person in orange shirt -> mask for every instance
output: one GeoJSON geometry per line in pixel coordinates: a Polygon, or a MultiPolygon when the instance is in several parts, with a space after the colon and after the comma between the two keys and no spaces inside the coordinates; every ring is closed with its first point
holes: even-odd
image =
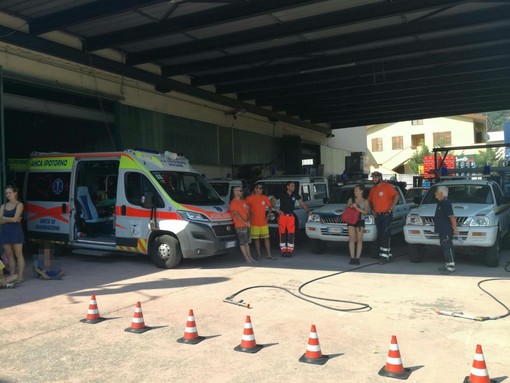
{"type": "Polygon", "coordinates": [[[248,204],[251,218],[251,238],[254,242],[258,260],[261,256],[260,249],[260,239],[263,239],[266,251],[266,258],[272,260],[276,260],[276,258],[271,256],[270,245],[270,240],[268,222],[272,210],[272,206],[267,196],[263,194],[263,185],[260,183],[255,183],[253,194],[252,194],[246,198],[246,203],[248,204]],[[266,209],[269,210],[266,216],[266,209]]]}
{"type": "Polygon", "coordinates": [[[385,264],[392,260],[390,249],[391,227],[393,216],[393,210],[399,200],[399,196],[398,193],[392,185],[383,181],[381,172],[376,171],[372,173],[372,178],[374,185],[370,191],[368,199],[373,213],[375,217],[375,222],[377,229],[377,241],[379,245],[379,264],[385,264]]]}
{"type": "Polygon", "coordinates": [[[250,222],[249,209],[247,204],[243,197],[242,187],[234,187],[233,191],[234,197],[230,203],[229,208],[233,218],[234,224],[238,238],[241,251],[247,263],[252,263],[257,262],[251,257],[249,244],[250,240],[249,233],[250,222]]]}

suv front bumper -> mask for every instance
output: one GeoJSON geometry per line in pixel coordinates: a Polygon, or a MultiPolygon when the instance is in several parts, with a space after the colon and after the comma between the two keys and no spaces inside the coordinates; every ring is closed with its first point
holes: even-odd
{"type": "MultiPolygon", "coordinates": [[[[307,222],[305,226],[307,236],[312,239],[317,239],[325,241],[344,242],[349,242],[348,230],[348,226],[342,223],[327,225],[316,222],[307,222]]],[[[363,242],[372,242],[376,240],[377,236],[377,230],[375,225],[365,225],[363,237],[363,242]]]]}
{"type": "MultiPolygon", "coordinates": [[[[498,228],[496,225],[491,227],[459,227],[459,236],[454,236],[453,242],[454,246],[465,247],[489,247],[493,246],[497,238],[498,228]]],[[[404,225],[404,233],[405,241],[410,244],[439,245],[438,234],[434,232],[434,226],[404,225]]]]}

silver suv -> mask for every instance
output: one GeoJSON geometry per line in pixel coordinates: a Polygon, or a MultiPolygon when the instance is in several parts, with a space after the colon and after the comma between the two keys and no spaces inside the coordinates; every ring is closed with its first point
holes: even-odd
{"type": "Polygon", "coordinates": [[[408,214],[404,231],[405,240],[409,245],[409,254],[411,262],[421,262],[426,252],[425,246],[439,246],[438,234],[434,233],[434,218],[437,202],[434,196],[436,188],[441,185],[447,186],[449,190],[448,198],[451,202],[459,231],[459,236],[454,238],[453,243],[455,247],[462,247],[464,251],[483,255],[486,266],[495,267],[499,265],[501,245],[508,245],[508,239],[510,220],[510,197],[504,196],[500,187],[496,182],[487,180],[468,180],[464,179],[440,182],[432,186],[424,197],[419,207],[413,210],[408,214]]]}

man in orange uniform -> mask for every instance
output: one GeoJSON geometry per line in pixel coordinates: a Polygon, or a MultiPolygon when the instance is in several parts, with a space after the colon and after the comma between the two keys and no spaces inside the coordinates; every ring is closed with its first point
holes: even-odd
{"type": "Polygon", "coordinates": [[[233,191],[234,193],[234,197],[230,203],[229,209],[233,218],[234,224],[238,238],[241,251],[247,263],[252,263],[257,262],[251,257],[249,243],[250,238],[249,233],[250,222],[248,206],[246,202],[243,198],[242,189],[241,187],[234,187],[233,191]]]}
{"type": "Polygon", "coordinates": [[[390,246],[391,230],[391,226],[393,218],[393,210],[399,200],[399,196],[398,193],[392,185],[382,180],[382,175],[379,171],[372,172],[372,178],[374,185],[370,191],[368,199],[373,213],[375,217],[375,222],[377,229],[377,242],[379,245],[379,264],[385,264],[391,260],[390,246]]]}
{"type": "Polygon", "coordinates": [[[251,239],[254,241],[257,254],[257,259],[261,257],[260,248],[260,239],[263,239],[266,251],[266,258],[273,260],[277,259],[271,256],[270,247],[269,232],[268,221],[272,210],[272,206],[267,196],[263,194],[263,185],[260,183],[256,183],[252,194],[246,198],[246,203],[248,204],[251,218],[251,239]],[[269,209],[267,215],[266,214],[266,209],[269,209]]]}

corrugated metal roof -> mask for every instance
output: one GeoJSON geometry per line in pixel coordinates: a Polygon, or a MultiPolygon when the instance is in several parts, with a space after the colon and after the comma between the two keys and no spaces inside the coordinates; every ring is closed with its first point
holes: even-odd
{"type": "MultiPolygon", "coordinates": [[[[230,106],[219,94],[237,94],[239,104],[249,100],[259,106],[273,109],[272,119],[293,115],[305,126],[314,128],[320,124],[336,128],[510,108],[509,35],[510,2],[504,1],[430,0],[281,0],[259,1],[133,0],[96,1],[92,0],[5,0],[0,3],[0,10],[29,22],[31,40],[21,39],[4,26],[3,41],[37,48],[39,35],[59,29],[75,35],[83,41],[83,49],[93,55],[96,50],[107,48],[118,50],[126,55],[124,70],[114,63],[103,69],[116,71],[133,77],[129,67],[143,63],[154,63],[161,66],[163,77],[155,83],[162,92],[176,86],[164,76],[188,75],[196,86],[215,84],[217,95],[211,98],[230,106]]],[[[56,48],[45,48],[49,54],[65,55],[56,48]]],[[[179,91],[204,95],[190,87],[179,91]]]]}

